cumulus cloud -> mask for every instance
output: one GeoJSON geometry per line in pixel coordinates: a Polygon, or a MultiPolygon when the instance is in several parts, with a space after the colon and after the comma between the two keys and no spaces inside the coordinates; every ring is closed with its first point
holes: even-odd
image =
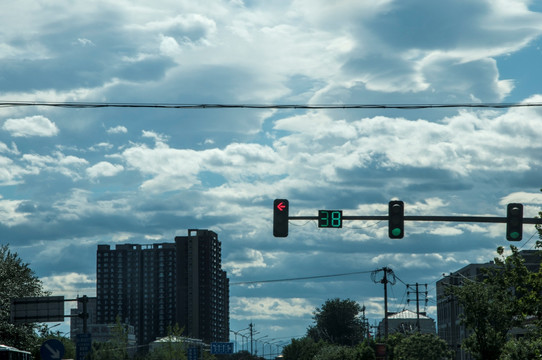
{"type": "Polygon", "coordinates": [[[59,130],[54,122],[45,117],[40,115],[16,119],[8,119],[3,123],[2,129],[8,132],[15,137],[49,137],[58,135],[59,130]]]}
{"type": "Polygon", "coordinates": [[[107,133],[110,134],[116,134],[127,133],[128,131],[126,127],[124,126],[120,126],[120,125],[118,126],[109,128],[108,130],[107,128],[107,133]]]}
{"type": "Polygon", "coordinates": [[[275,318],[306,317],[312,314],[315,308],[307,299],[299,298],[284,298],[232,297],[230,301],[230,307],[233,311],[232,317],[238,320],[267,319],[267,320],[275,318]]]}
{"type": "Polygon", "coordinates": [[[60,152],[56,152],[52,155],[23,154],[22,159],[23,161],[28,164],[28,169],[34,173],[38,173],[42,171],[54,172],[62,174],[75,180],[81,179],[80,170],[89,163],[87,160],[83,158],[70,155],[66,155],[60,152]]]}
{"type": "Polygon", "coordinates": [[[240,276],[245,269],[258,268],[263,268],[267,267],[264,257],[262,252],[254,249],[245,249],[243,252],[229,256],[234,260],[228,260],[224,262],[223,267],[229,271],[232,274],[236,276],[240,276]]]}
{"type": "MultiPolygon", "coordinates": [[[[537,192],[542,168],[542,111],[538,107],[494,110],[335,110],[331,111],[220,109],[48,109],[37,117],[31,108],[1,107],[0,138],[0,228],[3,238],[16,244],[32,242],[29,261],[50,256],[75,240],[88,242],[88,250],[98,242],[153,242],[171,238],[185,228],[216,228],[222,243],[224,267],[237,282],[252,276],[263,279],[360,271],[382,264],[391,265],[404,281],[434,281],[442,272],[455,270],[472,261],[487,261],[504,235],[503,225],[407,223],[406,237],[400,241],[388,241],[385,222],[347,222],[341,231],[318,230],[314,221],[292,221],[288,240],[272,238],[271,199],[289,197],[292,215],[315,215],[319,208],[343,209],[346,215],[384,215],[390,198],[404,199],[409,214],[463,214],[477,212],[499,216],[508,202],[524,202],[526,214],[536,214],[541,201],[537,192]],[[452,248],[461,242],[464,253],[452,248]]],[[[73,6],[38,6],[22,11],[17,1],[0,13],[4,43],[0,48],[0,90],[5,98],[17,100],[195,103],[401,104],[518,101],[541,103],[535,61],[542,28],[541,15],[529,1],[460,1],[443,4],[426,0],[398,1],[305,0],[273,2],[212,1],[138,2],[137,7],[106,0],[107,6],[76,0],[73,6]]],[[[383,314],[381,290],[366,278],[363,295],[357,278],[346,286],[347,280],[235,288],[232,298],[232,328],[244,328],[250,318],[269,329],[280,324],[283,336],[293,334],[287,318],[301,324],[331,293],[355,297],[376,317],[383,314]]],[[[90,287],[77,265],[59,259],[65,275],[54,274],[49,262],[39,266],[49,287],[69,291],[61,282],[77,287],[90,287]]],[[[305,333],[307,322],[295,334],[305,333]]]]}
{"type": "Polygon", "coordinates": [[[22,211],[19,211],[21,205],[24,201],[16,200],[5,200],[0,197],[0,224],[10,227],[12,226],[19,225],[27,221],[26,216],[29,214],[22,211]]]}
{"type": "Polygon", "coordinates": [[[95,286],[96,282],[94,278],[87,274],[72,272],[52,275],[39,278],[41,279],[45,290],[54,292],[52,294],[61,294],[65,296],[72,297],[79,295],[86,295],[90,293],[95,293],[95,286]]]}
{"type": "Polygon", "coordinates": [[[102,161],[86,169],[87,174],[91,179],[95,179],[101,177],[111,177],[116,175],[124,170],[123,166],[119,164],[112,164],[106,161],[102,161]]]}

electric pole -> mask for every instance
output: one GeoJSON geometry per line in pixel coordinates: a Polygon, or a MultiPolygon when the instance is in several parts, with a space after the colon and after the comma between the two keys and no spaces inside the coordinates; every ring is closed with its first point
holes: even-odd
{"type": "MultiPolygon", "coordinates": [[[[409,291],[411,287],[415,287],[416,300],[416,309],[417,319],[416,323],[417,331],[419,332],[421,331],[420,324],[420,308],[419,310],[420,296],[419,285],[424,285],[425,287],[425,292],[420,293],[425,296],[425,302],[427,305],[427,297],[428,293],[427,288],[427,284],[421,284],[415,283],[417,284],[407,284],[407,297],[409,297],[411,293],[410,291],[409,291]]],[[[406,303],[410,303],[410,298],[408,298],[406,303]]]]}

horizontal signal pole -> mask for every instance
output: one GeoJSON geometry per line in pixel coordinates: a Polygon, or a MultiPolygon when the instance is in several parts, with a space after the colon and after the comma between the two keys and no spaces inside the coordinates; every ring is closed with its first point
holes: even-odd
{"type": "MultiPolygon", "coordinates": [[[[507,217],[493,217],[471,216],[404,216],[404,221],[429,221],[452,222],[467,222],[490,223],[507,223],[507,217]]],[[[349,216],[343,215],[341,220],[389,220],[389,216],[385,215],[379,216],[349,216]]],[[[288,220],[318,220],[318,216],[289,216],[288,220]]],[[[523,218],[523,223],[528,224],[542,224],[542,218],[523,218]]]]}
{"type": "Polygon", "coordinates": [[[507,217],[479,216],[405,216],[404,212],[404,202],[399,200],[393,200],[388,203],[388,215],[364,216],[349,216],[343,215],[343,210],[318,210],[318,216],[289,216],[289,201],[286,199],[275,199],[274,203],[273,224],[273,233],[275,237],[288,237],[288,220],[317,220],[319,228],[342,228],[343,221],[353,220],[378,221],[388,221],[388,236],[392,239],[400,239],[404,237],[404,221],[456,222],[465,223],[502,223],[506,224],[506,239],[510,241],[520,241],[522,238],[523,224],[542,224],[542,218],[523,218],[523,204],[517,203],[513,203],[507,204],[507,217]]]}

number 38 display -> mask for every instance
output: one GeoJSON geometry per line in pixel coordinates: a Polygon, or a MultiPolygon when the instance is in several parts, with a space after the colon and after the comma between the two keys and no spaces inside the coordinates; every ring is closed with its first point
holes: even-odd
{"type": "Polygon", "coordinates": [[[318,221],[318,228],[342,228],[342,210],[319,210],[318,221]]]}

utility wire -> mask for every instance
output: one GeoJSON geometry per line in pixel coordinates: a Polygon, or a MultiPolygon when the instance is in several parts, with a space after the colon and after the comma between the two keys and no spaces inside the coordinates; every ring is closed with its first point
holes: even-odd
{"type": "Polygon", "coordinates": [[[268,280],[248,281],[242,282],[230,283],[230,285],[244,285],[257,284],[266,283],[285,282],[292,281],[307,280],[325,278],[338,277],[363,274],[371,273],[373,271],[361,271],[359,272],[354,272],[337,274],[323,275],[316,276],[300,277],[293,278],[277,279],[268,280]]]}
{"type": "Polygon", "coordinates": [[[0,107],[35,107],[39,106],[65,108],[141,108],[170,109],[310,109],[319,110],[326,109],[330,110],[335,109],[433,109],[456,108],[492,108],[497,109],[527,107],[542,107],[542,103],[537,102],[529,103],[474,103],[436,104],[327,104],[240,104],[184,103],[126,103],[88,102],[57,102],[35,101],[0,101],[0,107]]]}

